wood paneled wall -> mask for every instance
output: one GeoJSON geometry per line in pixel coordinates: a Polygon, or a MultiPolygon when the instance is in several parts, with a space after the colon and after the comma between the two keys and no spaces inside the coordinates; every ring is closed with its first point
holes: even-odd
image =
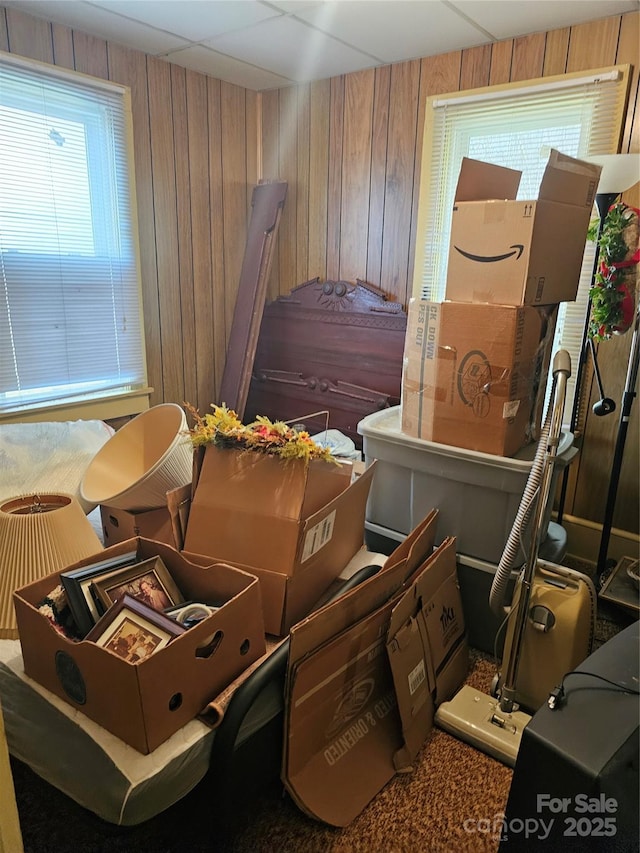
{"type": "MultiPolygon", "coordinates": [[[[143,293],[149,382],[155,388],[151,403],[189,401],[203,410],[217,399],[243,256],[252,188],[259,179],[286,179],[289,184],[269,286],[271,298],[314,276],[367,280],[406,305],[412,284],[425,97],[435,94],[622,63],[635,65],[621,151],[639,151],[638,84],[639,13],[631,13],[569,28],[351,74],[309,84],[258,94],[0,5],[0,49],[122,83],[131,87],[143,293]]],[[[618,421],[589,417],[581,462],[573,467],[571,498],[567,511],[597,522],[601,519],[618,421]]],[[[638,532],[638,405],[634,407],[614,525],[638,532]]],[[[630,340],[628,335],[600,347],[600,365],[607,394],[619,400],[624,385],[630,340]]]]}
{"type": "MultiPolygon", "coordinates": [[[[289,193],[282,219],[277,257],[268,291],[272,298],[315,276],[369,281],[405,305],[412,290],[425,97],[454,91],[628,63],[634,66],[627,117],[620,151],[640,151],[640,123],[638,113],[638,77],[639,13],[631,13],[581,25],[501,42],[495,44],[359,72],[306,85],[263,93],[262,152],[265,177],[281,177],[289,181],[289,193]]],[[[602,520],[618,422],[618,413],[601,419],[589,414],[582,453],[572,466],[565,512],[597,522],[602,520]]],[[[632,411],[613,525],[637,533],[639,525],[638,488],[639,472],[638,431],[640,403],[632,411]]],[[[599,363],[607,395],[621,400],[631,340],[630,333],[600,346],[599,363]]]]}

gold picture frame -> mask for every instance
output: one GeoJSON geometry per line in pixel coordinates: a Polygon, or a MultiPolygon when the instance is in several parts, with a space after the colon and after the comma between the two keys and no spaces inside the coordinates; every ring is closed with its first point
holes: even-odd
{"type": "Polygon", "coordinates": [[[126,594],[141,601],[156,611],[162,611],[174,605],[181,603],[185,600],[161,558],[157,556],[147,560],[115,570],[103,576],[92,578],[92,587],[98,600],[107,610],[126,594]]]}

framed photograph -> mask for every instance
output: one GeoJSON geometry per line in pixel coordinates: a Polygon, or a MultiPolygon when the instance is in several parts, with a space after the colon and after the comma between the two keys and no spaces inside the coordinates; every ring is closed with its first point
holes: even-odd
{"type": "Polygon", "coordinates": [[[96,601],[93,593],[92,584],[93,578],[112,572],[114,569],[129,566],[136,563],[137,553],[133,551],[105,560],[99,560],[83,567],[61,573],[60,578],[68,600],[71,612],[80,636],[84,637],[93,627],[104,612],[104,607],[96,601]]]}
{"type": "Polygon", "coordinates": [[[85,639],[91,641],[115,654],[130,663],[138,663],[164,647],[174,638],[185,632],[185,628],[175,621],[125,592],[96,624],[85,639]]]}
{"type": "Polygon", "coordinates": [[[98,602],[106,609],[119,600],[126,593],[158,611],[162,611],[171,606],[182,603],[184,599],[161,558],[155,557],[130,566],[126,566],[98,577],[93,577],[92,584],[98,602]]]}

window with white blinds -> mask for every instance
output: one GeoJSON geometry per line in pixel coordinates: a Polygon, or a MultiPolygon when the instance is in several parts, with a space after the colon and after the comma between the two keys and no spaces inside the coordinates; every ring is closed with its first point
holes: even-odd
{"type": "Polygon", "coordinates": [[[131,118],[128,89],[100,80],[0,53],[0,415],[134,393],[147,386],[142,319],[135,208],[130,151],[131,118]]]}
{"type": "MultiPolygon", "coordinates": [[[[551,147],[580,159],[618,152],[629,81],[629,66],[621,66],[444,95],[428,99],[426,110],[413,294],[435,301],[444,300],[452,212],[456,186],[463,156],[519,170],[522,174],[518,199],[536,199],[551,147]]],[[[581,349],[595,250],[593,244],[587,242],[577,301],[560,304],[553,352],[561,347],[570,351],[572,362],[572,376],[568,384],[565,411],[571,412],[575,393],[575,377],[581,349]]]]}

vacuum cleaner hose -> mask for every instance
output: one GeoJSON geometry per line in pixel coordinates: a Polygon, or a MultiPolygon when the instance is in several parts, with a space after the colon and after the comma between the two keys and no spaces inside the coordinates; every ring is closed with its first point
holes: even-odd
{"type": "Polygon", "coordinates": [[[553,371],[554,381],[547,410],[533,461],[516,515],[493,580],[489,597],[489,604],[492,612],[500,618],[504,617],[506,592],[514,564],[519,552],[522,536],[532,512],[540,486],[544,469],[545,459],[553,415],[556,377],[558,372],[564,372],[570,375],[570,357],[566,350],[559,350],[554,358],[553,371]]]}

